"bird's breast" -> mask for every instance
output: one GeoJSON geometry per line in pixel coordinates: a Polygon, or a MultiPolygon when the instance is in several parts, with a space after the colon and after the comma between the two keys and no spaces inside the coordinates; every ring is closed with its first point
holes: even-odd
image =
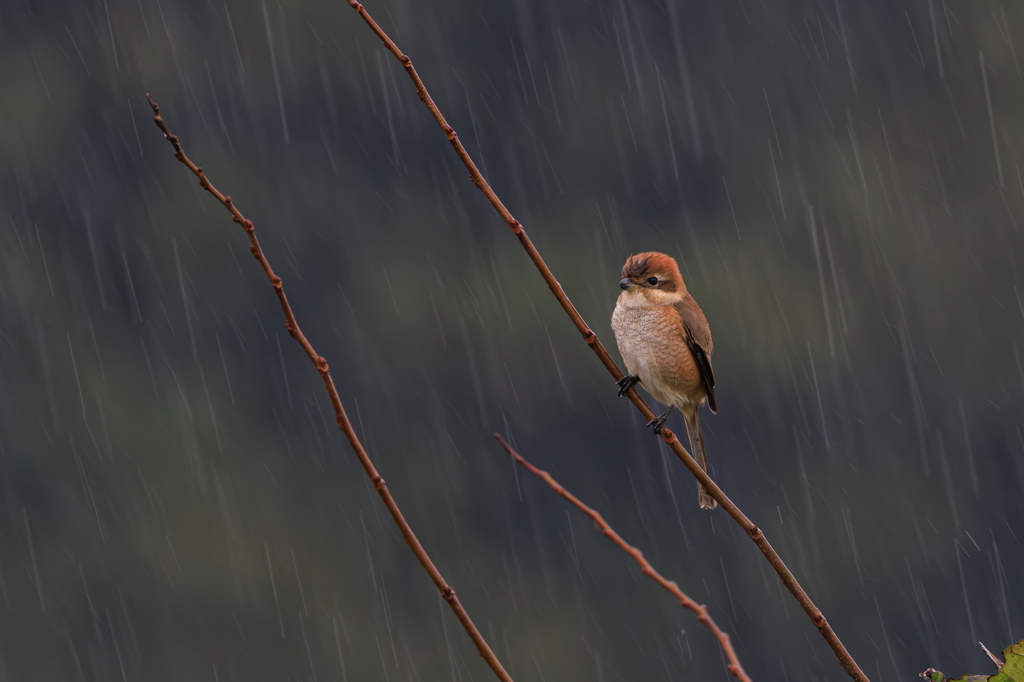
{"type": "Polygon", "coordinates": [[[682,408],[689,403],[699,403],[703,397],[703,393],[699,371],[690,351],[684,340],[678,319],[668,310],[661,307],[631,307],[620,304],[616,306],[612,319],[612,326],[619,349],[629,373],[640,377],[645,389],[660,402],[682,408]]]}

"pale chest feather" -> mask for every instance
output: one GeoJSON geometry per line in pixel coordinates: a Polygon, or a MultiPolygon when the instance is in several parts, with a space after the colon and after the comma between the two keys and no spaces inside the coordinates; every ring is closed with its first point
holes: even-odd
{"type": "Polygon", "coordinates": [[[699,403],[703,397],[698,368],[683,338],[678,319],[659,307],[630,307],[620,304],[613,311],[612,326],[619,349],[629,373],[640,377],[643,387],[660,402],[682,408],[686,404],[699,403]]]}

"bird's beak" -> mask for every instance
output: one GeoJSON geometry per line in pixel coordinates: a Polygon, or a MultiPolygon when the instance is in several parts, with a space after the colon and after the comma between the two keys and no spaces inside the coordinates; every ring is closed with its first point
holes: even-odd
{"type": "Polygon", "coordinates": [[[624,278],[620,281],[619,285],[622,290],[627,291],[633,290],[637,286],[628,278],[624,278]]]}

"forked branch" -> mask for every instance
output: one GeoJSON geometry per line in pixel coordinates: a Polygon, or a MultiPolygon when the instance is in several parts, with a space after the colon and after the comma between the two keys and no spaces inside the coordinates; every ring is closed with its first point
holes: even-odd
{"type": "MultiPolygon", "coordinates": [[[[382,41],[384,45],[400,62],[415,85],[418,94],[429,110],[469,172],[471,179],[514,233],[558,301],[584,339],[616,381],[621,380],[624,374],[573,305],[530,239],[522,225],[511,213],[491,188],[462,144],[453,128],[449,125],[430,96],[411,61],[372,18],[360,3],[349,0],[350,5],[382,41]]],[[[857,682],[869,682],[823,615],[767,540],[763,533],[724,493],[700,467],[671,430],[664,428],[659,432],[665,442],[708,492],[743,529],[762,552],[785,586],[793,595],[834,652],[844,670],[857,682]]],[[[633,387],[626,394],[648,422],[657,416],[633,387]]]]}
{"type": "Polygon", "coordinates": [[[524,458],[509,445],[499,433],[493,433],[494,437],[511,457],[520,465],[543,480],[560,496],[566,499],[593,520],[603,534],[628,554],[641,567],[641,572],[677,598],[682,606],[694,612],[700,622],[708,628],[716,638],[728,662],[728,672],[743,682],[751,682],[750,677],[745,672],[731,643],[729,635],[719,628],[708,612],[706,606],[699,604],[683,592],[674,581],[668,580],[658,573],[644,557],[640,550],[628,544],[604,519],[601,514],[581,501],[561,485],[547,472],[539,469],[524,458]]]}
{"type": "Polygon", "coordinates": [[[174,148],[174,156],[198,177],[200,186],[214,196],[232,214],[232,220],[243,227],[250,240],[250,251],[258,261],[273,287],[285,317],[285,328],[301,346],[318,371],[334,409],[337,424],[346,437],[405,540],[475,644],[480,655],[502,682],[513,682],[472,621],[453,590],[446,582],[429,557],[404,517],[358,437],[345,411],[324,358],[318,355],[300,328],[285,294],[281,278],[274,273],[256,237],[253,223],[244,217],[230,197],[223,194],[210,183],[203,171],[186,156],[177,137],[169,132],[153,99],[147,94],[147,99],[154,113],[154,121],[174,148]]]}

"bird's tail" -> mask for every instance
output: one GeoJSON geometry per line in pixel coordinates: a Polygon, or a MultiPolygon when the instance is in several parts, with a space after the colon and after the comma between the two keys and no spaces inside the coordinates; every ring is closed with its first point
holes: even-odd
{"type": "MultiPolygon", "coordinates": [[[[702,469],[707,472],[707,462],[703,439],[700,428],[698,413],[695,411],[691,414],[684,413],[685,422],[693,456],[702,469]]],[[[717,507],[717,503],[709,494],[702,485],[698,482],[698,500],[701,509],[713,509],[717,507]]]]}

